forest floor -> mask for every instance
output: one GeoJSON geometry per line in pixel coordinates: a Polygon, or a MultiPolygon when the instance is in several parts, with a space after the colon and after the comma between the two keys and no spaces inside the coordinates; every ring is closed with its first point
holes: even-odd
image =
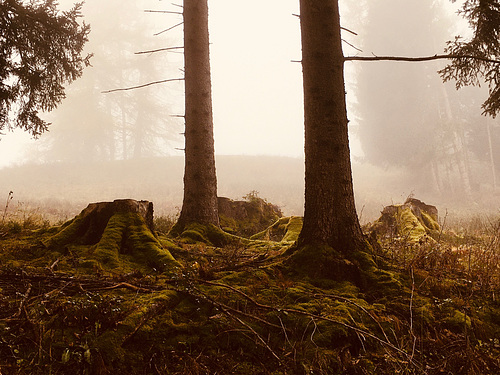
{"type": "Polygon", "coordinates": [[[442,229],[438,237],[415,243],[401,235],[380,238],[371,255],[385,280],[376,288],[364,289],[351,283],[309,278],[294,271],[287,261],[300,226],[295,218],[281,221],[282,236],[252,240],[234,237],[223,246],[214,246],[202,233],[189,239],[172,239],[166,235],[169,219],[157,218],[157,237],[178,263],[163,268],[128,254],[121,254],[119,264],[111,268],[96,261],[93,247],[71,246],[56,250],[48,249],[43,243],[60,229],[31,222],[5,221],[0,227],[0,374],[394,374],[500,374],[500,218],[474,218],[455,228],[442,229]]]}

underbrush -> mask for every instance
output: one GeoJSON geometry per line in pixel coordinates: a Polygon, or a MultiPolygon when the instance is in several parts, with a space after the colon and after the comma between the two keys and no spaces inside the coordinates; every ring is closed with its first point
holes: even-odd
{"type": "Polygon", "coordinates": [[[286,266],[286,251],[293,242],[281,241],[235,239],[222,248],[197,241],[182,241],[166,237],[172,219],[166,218],[155,222],[160,241],[182,266],[168,273],[142,267],[105,271],[98,267],[82,267],[87,251],[47,251],[39,242],[54,234],[54,230],[44,224],[14,233],[5,223],[0,241],[0,368],[2,374],[320,374],[491,374],[500,372],[500,280],[500,219],[490,219],[442,230],[438,236],[413,243],[402,237],[389,237],[373,243],[373,256],[381,275],[392,280],[385,287],[382,277],[377,290],[363,290],[351,283],[309,279],[296,274],[286,266]]]}
{"type": "Polygon", "coordinates": [[[374,247],[375,256],[388,262],[406,273],[416,269],[428,273],[429,277],[439,279],[447,277],[457,278],[467,285],[470,293],[489,294],[495,301],[500,292],[500,218],[474,216],[467,221],[463,219],[454,223],[452,228],[446,230],[446,221],[441,225],[444,229],[432,236],[426,236],[418,242],[413,242],[404,236],[390,236],[380,239],[379,246],[374,247]]]}

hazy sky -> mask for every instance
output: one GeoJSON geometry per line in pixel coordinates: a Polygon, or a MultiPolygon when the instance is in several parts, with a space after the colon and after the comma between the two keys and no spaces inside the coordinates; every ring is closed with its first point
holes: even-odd
{"type": "MultiPolygon", "coordinates": [[[[292,14],[299,14],[299,1],[283,0],[209,0],[214,122],[217,154],[262,154],[296,156],[301,157],[303,153],[303,116],[301,64],[291,60],[300,60],[301,56],[299,19],[292,14]]],[[[24,151],[34,142],[25,133],[15,132],[2,136],[0,143],[0,167],[22,159],[24,151]]],[[[153,15],[139,11],[137,17],[143,17],[154,26],[152,33],[180,22],[181,16],[171,15],[153,15]]],[[[145,9],[180,10],[169,1],[143,0],[145,9]]],[[[182,68],[182,56],[172,57],[172,66],[165,69],[165,76],[157,79],[174,78],[181,75],[177,68],[182,68]]],[[[182,27],[165,34],[165,45],[182,45],[182,27]]],[[[177,92],[177,97],[167,98],[166,103],[172,102],[172,110],[178,114],[182,109],[182,86],[177,92]]],[[[179,143],[165,153],[180,154],[175,148],[179,143]]],[[[345,45],[346,55],[356,52],[345,45]]],[[[356,38],[349,35],[349,41],[356,44],[356,38]]],[[[355,140],[352,150],[359,153],[355,140]]],[[[87,4],[94,4],[97,0],[87,0],[87,4]]],[[[348,101],[351,91],[348,85],[348,101]]],[[[346,79],[349,86],[349,71],[346,79]]],[[[63,5],[70,2],[63,0],[63,5]]]]}
{"type": "MultiPolygon", "coordinates": [[[[251,1],[219,0],[209,0],[214,122],[216,142],[216,153],[221,154],[267,154],[301,156],[303,152],[303,121],[301,65],[290,60],[300,60],[300,27],[298,18],[292,15],[298,13],[298,1],[282,0],[255,0],[251,1]]],[[[22,158],[24,150],[32,143],[29,136],[20,132],[3,136],[0,142],[0,167],[22,158]]],[[[155,16],[141,13],[141,17],[150,17],[157,22],[164,20],[165,28],[178,22],[178,16],[169,15],[155,16]]],[[[169,1],[145,1],[147,8],[177,10],[169,1]]],[[[181,37],[182,29],[176,32],[168,32],[168,38],[172,41],[182,43],[181,37]]],[[[166,79],[175,74],[177,66],[173,66],[171,70],[166,72],[166,79]]],[[[87,0],[88,4],[94,0],[87,0]]]]}

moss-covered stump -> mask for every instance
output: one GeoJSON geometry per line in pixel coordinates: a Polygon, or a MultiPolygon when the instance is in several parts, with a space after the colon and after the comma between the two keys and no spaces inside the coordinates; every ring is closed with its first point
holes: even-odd
{"type": "MultiPolygon", "coordinates": [[[[159,241],[153,233],[153,203],[146,201],[138,201],[130,199],[124,199],[111,202],[91,203],[75,218],[63,224],[56,234],[43,241],[44,246],[49,249],[64,252],[71,251],[72,249],[87,253],[93,260],[98,262],[98,266],[107,269],[115,269],[128,262],[163,270],[177,264],[168,250],[164,249],[159,241]]],[[[91,259],[88,264],[93,264],[91,259]]]]}
{"type": "Polygon", "coordinates": [[[426,238],[434,236],[439,233],[440,229],[438,222],[438,211],[436,207],[425,203],[415,198],[408,198],[404,204],[400,205],[391,205],[384,208],[379,219],[370,226],[370,231],[374,232],[380,237],[399,237],[411,242],[418,242],[426,238]]]}
{"type": "Polygon", "coordinates": [[[281,210],[277,206],[272,204],[261,198],[255,192],[247,195],[244,201],[237,201],[222,197],[218,197],[218,209],[221,228],[227,232],[244,237],[248,237],[263,230],[271,225],[282,216],[281,210]]]}

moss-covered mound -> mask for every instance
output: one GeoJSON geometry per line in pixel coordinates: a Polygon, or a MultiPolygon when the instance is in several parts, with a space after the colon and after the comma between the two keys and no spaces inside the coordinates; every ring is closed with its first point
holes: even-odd
{"type": "Polygon", "coordinates": [[[127,199],[110,202],[92,203],[73,219],[63,224],[57,233],[43,240],[43,244],[47,249],[67,253],[85,253],[88,258],[86,265],[111,270],[115,270],[121,267],[136,267],[135,264],[164,270],[177,264],[168,250],[163,247],[152,231],[152,222],[153,212],[152,203],[127,199]]]}
{"type": "Polygon", "coordinates": [[[222,247],[231,243],[237,241],[237,237],[231,234],[225,232],[221,229],[211,224],[190,223],[180,233],[176,232],[176,227],[168,234],[172,237],[175,237],[179,239],[184,243],[190,244],[201,243],[212,246],[222,247]]]}
{"type": "Polygon", "coordinates": [[[244,237],[248,237],[263,230],[268,227],[282,216],[281,210],[275,205],[268,202],[264,199],[260,198],[256,192],[252,192],[247,195],[243,201],[237,201],[222,197],[218,197],[218,208],[221,228],[225,231],[229,233],[244,237]]]}
{"type": "Polygon", "coordinates": [[[440,232],[440,227],[438,221],[438,209],[434,206],[428,205],[417,199],[413,198],[408,198],[404,204],[386,206],[382,212],[380,218],[369,227],[369,230],[374,232],[381,237],[397,237],[405,240],[408,242],[416,242],[421,241],[425,238],[436,236],[440,232]]]}

